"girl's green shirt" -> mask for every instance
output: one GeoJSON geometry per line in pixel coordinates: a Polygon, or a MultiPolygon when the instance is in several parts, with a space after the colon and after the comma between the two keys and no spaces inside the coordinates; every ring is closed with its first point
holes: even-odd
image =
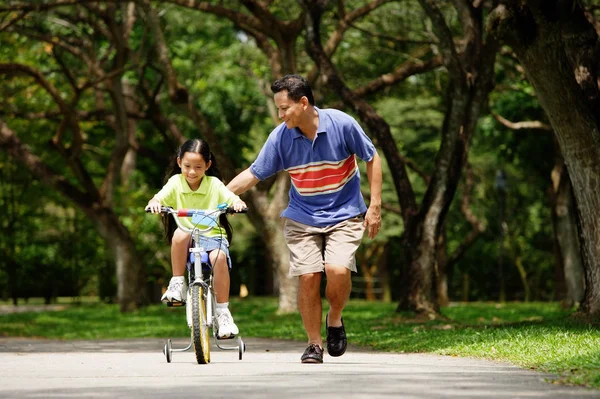
{"type": "MultiPolygon", "coordinates": [[[[218,178],[211,176],[204,176],[198,189],[194,192],[190,187],[182,174],[178,174],[171,177],[159,192],[155,196],[163,206],[169,206],[175,209],[202,209],[211,210],[216,209],[218,205],[224,202],[231,206],[235,202],[241,199],[228,189],[218,178]]],[[[211,236],[226,236],[225,230],[216,225],[213,229],[202,235],[211,236]]],[[[191,218],[179,218],[183,225],[191,229],[194,227],[191,218]]]]}

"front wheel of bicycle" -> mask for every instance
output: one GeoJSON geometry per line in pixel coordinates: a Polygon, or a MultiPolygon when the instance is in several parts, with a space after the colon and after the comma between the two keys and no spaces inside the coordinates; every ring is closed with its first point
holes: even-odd
{"type": "Polygon", "coordinates": [[[193,285],[191,288],[191,304],[187,304],[192,306],[192,339],[197,361],[200,364],[208,364],[210,361],[210,337],[207,324],[206,303],[202,287],[198,285],[193,285]]]}

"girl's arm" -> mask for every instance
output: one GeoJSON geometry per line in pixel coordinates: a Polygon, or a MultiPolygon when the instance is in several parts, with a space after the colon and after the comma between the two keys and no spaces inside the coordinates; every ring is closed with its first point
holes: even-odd
{"type": "Polygon", "coordinates": [[[180,175],[173,175],[168,181],[161,189],[158,193],[154,195],[152,199],[148,203],[147,207],[154,213],[160,213],[161,205],[168,205],[173,202],[173,197],[177,192],[176,188],[177,184],[180,179],[180,175]]]}

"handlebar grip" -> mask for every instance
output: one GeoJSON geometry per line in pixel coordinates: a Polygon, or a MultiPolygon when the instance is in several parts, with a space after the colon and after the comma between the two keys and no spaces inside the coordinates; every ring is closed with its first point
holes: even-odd
{"type": "MultiPolygon", "coordinates": [[[[161,209],[160,213],[167,214],[169,213],[170,207],[162,206],[161,205],[161,209]]],[[[146,207],[145,210],[146,213],[151,213],[151,211],[149,207],[146,207]]]]}
{"type": "Polygon", "coordinates": [[[229,207],[226,212],[227,214],[242,213],[246,213],[248,212],[248,208],[245,208],[239,211],[236,211],[233,207],[229,207]]]}

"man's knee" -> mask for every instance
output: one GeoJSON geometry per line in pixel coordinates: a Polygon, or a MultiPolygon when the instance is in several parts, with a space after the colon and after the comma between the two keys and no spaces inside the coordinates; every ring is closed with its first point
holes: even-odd
{"type": "Polygon", "coordinates": [[[325,264],[325,272],[328,280],[334,279],[338,280],[342,280],[342,281],[351,279],[351,270],[346,267],[342,266],[335,265],[329,264],[325,264]]]}
{"type": "Polygon", "coordinates": [[[317,289],[320,287],[322,272],[316,273],[310,273],[304,274],[299,276],[299,284],[300,290],[312,290],[317,289]]]}

